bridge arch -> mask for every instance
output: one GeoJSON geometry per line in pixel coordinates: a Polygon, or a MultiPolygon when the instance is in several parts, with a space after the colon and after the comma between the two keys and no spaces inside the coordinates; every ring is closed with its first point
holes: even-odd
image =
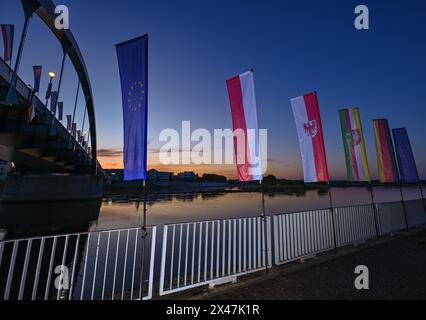
{"type": "Polygon", "coordinates": [[[26,18],[32,17],[34,13],[41,19],[56,37],[73,65],[79,80],[85,100],[90,128],[91,152],[92,161],[96,171],[98,165],[97,158],[97,143],[95,115],[93,96],[88,72],[82,55],[78,45],[71,31],[64,29],[60,30],[55,27],[55,12],[56,5],[50,0],[21,0],[26,18]]]}

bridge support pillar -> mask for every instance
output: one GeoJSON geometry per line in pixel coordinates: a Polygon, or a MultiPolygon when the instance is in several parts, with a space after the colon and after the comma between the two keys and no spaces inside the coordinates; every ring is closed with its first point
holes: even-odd
{"type": "Polygon", "coordinates": [[[99,175],[54,174],[21,174],[13,173],[8,176],[1,197],[1,202],[21,202],[44,201],[86,200],[101,199],[103,191],[103,177],[99,175]]]}

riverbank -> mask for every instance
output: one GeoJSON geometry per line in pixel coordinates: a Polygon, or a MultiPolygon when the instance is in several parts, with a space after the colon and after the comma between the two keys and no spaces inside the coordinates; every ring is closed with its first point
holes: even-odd
{"type": "MultiPolygon", "coordinates": [[[[210,182],[173,182],[150,184],[147,185],[147,192],[150,194],[163,194],[208,193],[216,192],[225,193],[239,193],[256,192],[277,193],[303,195],[310,190],[319,190],[319,192],[326,194],[328,191],[328,186],[325,184],[305,184],[302,182],[289,182],[283,183],[267,183],[260,184],[259,182],[238,184],[210,182]]],[[[135,181],[131,182],[117,182],[104,186],[104,196],[122,195],[135,196],[140,196],[143,192],[143,187],[141,181],[135,181]]]]}

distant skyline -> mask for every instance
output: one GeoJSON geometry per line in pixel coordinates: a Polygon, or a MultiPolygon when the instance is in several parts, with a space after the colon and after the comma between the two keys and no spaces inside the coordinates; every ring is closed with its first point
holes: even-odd
{"type": "MultiPolygon", "coordinates": [[[[346,178],[345,160],[337,110],[348,107],[359,107],[364,129],[369,163],[373,179],[377,179],[377,168],[372,120],[376,118],[388,118],[391,128],[407,127],[421,178],[426,178],[426,150],[425,146],[426,94],[426,43],[423,39],[426,33],[426,2],[422,0],[362,1],[370,9],[370,31],[357,31],[354,27],[354,9],[360,1],[241,1],[137,1],[123,0],[118,4],[105,1],[64,0],[56,3],[68,6],[70,13],[70,27],[80,47],[90,75],[95,103],[99,160],[105,168],[122,168],[122,148],[123,138],[120,82],[114,44],[147,33],[149,34],[149,168],[177,172],[188,170],[201,174],[205,172],[223,174],[231,178],[237,177],[235,165],[211,166],[163,166],[158,163],[159,135],[163,129],[170,128],[180,131],[182,121],[190,120],[192,129],[204,128],[210,131],[232,127],[230,110],[225,82],[228,78],[253,68],[255,72],[255,81],[258,109],[259,127],[268,129],[268,173],[281,178],[302,179],[302,169],[296,131],[289,99],[308,92],[318,91],[330,176],[333,180],[346,178]]],[[[50,32],[35,15],[30,24],[20,75],[28,84],[33,82],[32,65],[43,65],[42,94],[47,89],[47,70],[59,72],[62,48],[50,32]]],[[[24,20],[20,0],[3,0],[0,15],[0,23],[15,23],[14,61],[24,20]]],[[[65,69],[62,91],[66,114],[73,109],[77,78],[68,60],[65,69]]],[[[83,104],[80,96],[78,120],[81,122],[83,104]]]]}

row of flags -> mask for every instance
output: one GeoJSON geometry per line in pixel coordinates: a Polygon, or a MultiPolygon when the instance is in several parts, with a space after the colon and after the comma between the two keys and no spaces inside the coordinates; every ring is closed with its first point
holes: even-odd
{"type": "MultiPolygon", "coordinates": [[[[319,105],[316,93],[311,93],[300,97],[292,99],[291,103],[298,133],[303,165],[305,182],[329,182],[322,127],[319,109],[319,105]]],[[[391,133],[387,119],[373,119],[379,179],[381,183],[419,183],[418,172],[406,128],[393,129],[391,133]]],[[[359,108],[348,108],[339,111],[340,120],[347,172],[347,181],[352,182],[371,182],[371,176],[367,157],[365,141],[359,108]]]]}
{"type": "MultiPolygon", "coordinates": [[[[245,132],[245,144],[238,143],[238,139],[234,139],[234,147],[239,181],[257,181],[262,180],[259,137],[249,134],[250,129],[258,132],[256,99],[254,87],[253,72],[250,71],[227,80],[227,85],[234,131],[241,130],[245,132]]],[[[296,125],[301,155],[305,183],[325,182],[330,183],[325,147],[322,124],[317,93],[313,92],[291,99],[290,102],[296,125]]],[[[419,176],[406,128],[393,129],[391,133],[387,119],[373,119],[379,177],[380,183],[419,183],[419,176]]],[[[347,172],[347,181],[352,182],[372,182],[368,161],[364,136],[359,108],[346,108],[338,111],[340,120],[347,172]]]]}
{"type": "MultiPolygon", "coordinates": [[[[124,135],[124,180],[145,180],[147,159],[147,112],[148,74],[148,35],[140,37],[116,45],[122,95],[124,135]]],[[[226,80],[231,112],[233,129],[237,136],[234,140],[234,149],[239,181],[262,181],[262,166],[254,78],[254,72],[251,70],[226,80]],[[240,134],[243,139],[238,140],[240,134]]],[[[291,99],[290,102],[296,125],[300,147],[305,183],[330,182],[318,97],[316,91],[291,99]]],[[[393,139],[386,119],[373,120],[380,182],[385,183],[399,182],[406,183],[420,182],[406,129],[402,128],[392,130],[393,139]]],[[[358,108],[349,108],[338,111],[341,127],[346,163],[348,182],[372,182],[368,162],[360,112],[358,108]]]]}

